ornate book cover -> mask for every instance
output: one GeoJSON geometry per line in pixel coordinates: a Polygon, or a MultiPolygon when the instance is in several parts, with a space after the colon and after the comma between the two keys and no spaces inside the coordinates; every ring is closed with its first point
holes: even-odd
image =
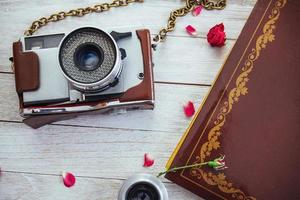
{"type": "Polygon", "coordinates": [[[191,191],[207,200],[219,200],[223,199],[244,200],[300,200],[300,194],[300,49],[300,0],[259,0],[249,18],[229,56],[225,62],[205,101],[195,116],[190,126],[179,143],[169,161],[167,168],[176,167],[195,164],[212,160],[221,154],[225,156],[227,169],[218,171],[208,167],[197,167],[166,174],[166,178],[191,191]]]}

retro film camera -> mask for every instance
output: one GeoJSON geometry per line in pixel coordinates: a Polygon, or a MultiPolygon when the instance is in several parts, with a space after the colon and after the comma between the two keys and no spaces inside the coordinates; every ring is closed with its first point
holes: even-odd
{"type": "Polygon", "coordinates": [[[154,105],[153,67],[151,49],[151,41],[149,31],[145,29],[133,31],[123,30],[103,30],[93,27],[83,27],[68,33],[22,37],[18,42],[13,43],[13,58],[16,84],[16,88],[20,101],[20,105],[21,115],[27,118],[23,121],[32,127],[36,128],[45,124],[64,119],[75,117],[83,113],[89,112],[93,113],[117,107],[124,107],[127,109],[142,108],[147,109],[153,109],[154,105]]]}

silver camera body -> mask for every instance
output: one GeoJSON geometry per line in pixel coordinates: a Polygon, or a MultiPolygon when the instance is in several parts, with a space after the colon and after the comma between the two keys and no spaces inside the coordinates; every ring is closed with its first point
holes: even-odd
{"type": "Polygon", "coordinates": [[[24,37],[20,39],[24,53],[29,52],[33,52],[38,56],[39,66],[39,86],[37,90],[23,92],[23,102],[25,106],[46,105],[54,105],[83,102],[96,101],[102,100],[115,95],[123,94],[130,89],[142,83],[144,71],[143,54],[141,44],[136,32],[124,29],[104,30],[93,27],[82,27],[69,33],[65,33],[24,37]]]}

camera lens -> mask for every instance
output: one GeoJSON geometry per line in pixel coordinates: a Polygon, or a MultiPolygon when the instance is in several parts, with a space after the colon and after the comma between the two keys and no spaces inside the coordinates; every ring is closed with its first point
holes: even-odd
{"type": "Polygon", "coordinates": [[[156,177],[149,174],[137,174],[133,176],[128,178],[123,184],[119,192],[118,199],[119,200],[168,200],[168,194],[166,189],[163,183],[156,177]]]}
{"type": "Polygon", "coordinates": [[[72,84],[75,88],[87,92],[97,92],[106,88],[116,80],[121,73],[122,69],[122,63],[117,44],[109,34],[99,29],[90,27],[84,27],[75,30],[65,36],[60,45],[58,55],[59,63],[64,75],[72,84]]]}
{"type": "Polygon", "coordinates": [[[87,43],[80,45],[75,51],[74,56],[74,60],[75,64],[80,70],[87,71],[91,71],[95,70],[100,67],[103,61],[104,57],[102,48],[96,44],[92,43],[87,43]]]}
{"type": "Polygon", "coordinates": [[[159,194],[157,190],[154,186],[149,184],[150,183],[138,183],[134,185],[128,190],[128,192],[126,196],[126,200],[159,200],[159,194]]]}

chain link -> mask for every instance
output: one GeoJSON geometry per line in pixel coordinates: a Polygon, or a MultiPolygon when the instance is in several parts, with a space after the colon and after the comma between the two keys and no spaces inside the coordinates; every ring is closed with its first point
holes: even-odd
{"type": "Polygon", "coordinates": [[[46,25],[50,22],[56,22],[65,19],[66,17],[73,16],[81,17],[87,14],[94,13],[92,12],[98,13],[102,12],[107,11],[111,8],[115,7],[119,7],[126,6],[132,3],[139,2],[141,3],[145,1],[143,0],[114,0],[113,2],[109,3],[97,4],[93,6],[84,8],[73,9],[67,12],[61,12],[54,14],[53,14],[48,17],[43,17],[33,22],[31,25],[24,33],[27,36],[29,36],[36,32],[37,30],[46,25]]]}
{"type": "Polygon", "coordinates": [[[200,5],[204,7],[205,9],[210,10],[216,9],[219,10],[224,9],[226,6],[226,0],[186,0],[186,5],[183,7],[175,10],[171,12],[169,17],[167,27],[160,30],[158,34],[158,35],[155,36],[153,40],[156,42],[159,42],[165,40],[167,33],[174,31],[176,24],[177,17],[182,17],[186,15],[192,10],[195,8],[193,7],[200,5]]]}
{"type": "MultiPolygon", "coordinates": [[[[145,0],[114,0],[113,2],[107,3],[97,4],[93,6],[84,8],[73,9],[67,12],[60,12],[53,14],[48,17],[43,17],[33,22],[31,26],[23,33],[27,36],[29,36],[36,32],[37,30],[46,25],[50,22],[56,22],[65,19],[66,17],[73,16],[81,17],[85,15],[93,12],[98,13],[106,11],[113,7],[119,7],[126,6],[132,3],[138,2],[141,3],[145,0]]],[[[158,34],[152,39],[156,42],[159,42],[165,39],[168,33],[174,30],[176,25],[176,21],[178,17],[182,17],[188,14],[195,6],[199,5],[203,6],[207,10],[217,9],[219,10],[225,8],[226,4],[226,0],[186,0],[186,5],[183,7],[172,11],[169,17],[167,27],[160,30],[158,34]]]]}

